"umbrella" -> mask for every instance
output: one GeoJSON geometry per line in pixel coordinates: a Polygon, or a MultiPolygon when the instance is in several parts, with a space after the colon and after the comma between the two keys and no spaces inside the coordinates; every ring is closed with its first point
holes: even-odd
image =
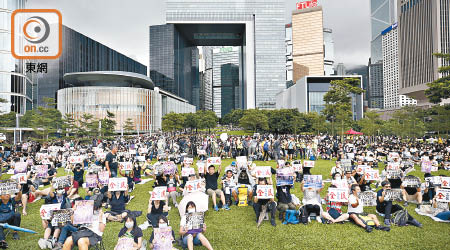
{"type": "Polygon", "coordinates": [[[29,229],[19,227],[10,225],[6,223],[0,223],[0,227],[1,226],[6,229],[11,229],[11,230],[24,232],[36,234],[36,232],[29,229]]]}
{"type": "Polygon", "coordinates": [[[185,215],[186,204],[190,201],[192,201],[195,203],[197,212],[204,212],[208,210],[208,203],[209,199],[207,194],[204,193],[199,191],[200,192],[196,192],[190,193],[184,196],[184,197],[181,201],[178,207],[180,215],[181,216],[185,215]]]}
{"type": "Polygon", "coordinates": [[[347,131],[346,130],[345,134],[350,135],[363,135],[363,133],[355,131],[352,129],[351,129],[347,131]]]}

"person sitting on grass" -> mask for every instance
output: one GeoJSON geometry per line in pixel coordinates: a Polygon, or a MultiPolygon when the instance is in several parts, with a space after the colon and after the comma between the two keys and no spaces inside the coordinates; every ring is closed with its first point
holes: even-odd
{"type": "MultiPolygon", "coordinates": [[[[272,226],[276,226],[275,218],[276,210],[276,204],[273,198],[267,199],[258,199],[256,195],[253,198],[253,207],[255,212],[257,225],[258,228],[264,218],[262,212],[264,212],[264,207],[266,208],[266,212],[270,213],[271,217],[270,221],[272,226]]],[[[265,185],[269,185],[269,183],[266,178],[258,178],[258,184],[254,186],[253,193],[257,195],[257,185],[265,185]]]]}
{"type": "Polygon", "coordinates": [[[168,208],[165,202],[166,201],[158,200],[152,200],[150,195],[150,197],[148,205],[148,211],[147,218],[152,227],[157,227],[158,222],[158,218],[161,216],[168,216],[168,208]]]}
{"type": "MultiPolygon", "coordinates": [[[[12,199],[10,194],[2,194],[0,204],[0,223],[7,223],[11,225],[20,227],[21,218],[21,214],[15,211],[16,202],[20,202],[22,193],[20,192],[12,199]]],[[[6,241],[6,237],[3,232],[4,228],[0,226],[0,248],[5,249],[9,247],[6,241]]],[[[19,236],[16,230],[13,234],[13,239],[19,240],[19,236]]]]}
{"type": "Polygon", "coordinates": [[[130,250],[137,250],[141,248],[142,246],[142,240],[143,234],[141,228],[138,227],[136,222],[136,218],[132,216],[127,216],[125,220],[124,226],[120,231],[118,235],[119,239],[123,237],[131,238],[134,240],[133,244],[133,248],[130,250]]]}
{"type": "Polygon", "coordinates": [[[225,194],[225,199],[228,206],[232,204],[231,196],[234,198],[236,206],[238,204],[239,200],[238,201],[237,190],[237,185],[236,180],[233,175],[233,173],[231,169],[230,169],[228,170],[227,170],[225,178],[221,181],[222,183],[223,191],[225,194]]]}
{"type": "Polygon", "coordinates": [[[405,206],[407,206],[409,202],[414,202],[418,204],[422,204],[422,195],[421,188],[419,187],[406,187],[402,185],[401,186],[403,199],[405,202],[405,206]]]}
{"type": "MultiPolygon", "coordinates": [[[[202,245],[208,249],[211,250],[213,249],[210,243],[206,237],[205,238],[204,234],[206,231],[206,224],[203,224],[203,228],[199,233],[197,229],[192,230],[188,230],[186,226],[186,215],[181,216],[180,226],[180,230],[179,232],[182,237],[183,245],[183,247],[187,247],[189,250],[193,250],[194,245],[199,246],[197,245],[202,245]]],[[[194,202],[191,201],[187,203],[186,208],[186,214],[191,213],[195,213],[196,211],[196,206],[194,202]]]]}
{"type": "MultiPolygon", "coordinates": [[[[343,213],[342,211],[342,207],[345,203],[341,202],[330,201],[328,194],[327,195],[325,199],[327,205],[326,209],[327,211],[322,212],[322,217],[323,217],[328,220],[332,223],[339,223],[343,222],[349,218],[349,217],[348,213],[343,213]]],[[[331,184],[330,188],[336,188],[336,186],[332,185],[331,184]]]]}
{"type": "Polygon", "coordinates": [[[212,198],[214,209],[215,211],[219,211],[219,209],[216,201],[216,197],[219,196],[221,200],[223,205],[223,209],[227,210],[231,210],[228,206],[225,201],[225,197],[223,191],[218,188],[218,180],[219,174],[221,171],[221,166],[219,166],[219,171],[215,171],[215,169],[214,165],[210,165],[207,172],[205,173],[206,187],[207,194],[211,196],[212,198]]]}
{"type": "MultiPolygon", "coordinates": [[[[403,209],[400,205],[396,204],[392,204],[392,201],[389,201],[385,200],[385,196],[386,190],[390,190],[391,189],[391,185],[388,181],[384,180],[381,184],[383,188],[378,191],[377,194],[377,203],[376,210],[380,213],[384,214],[385,216],[384,223],[387,227],[391,225],[390,221],[391,217],[391,214],[401,210],[403,209]]],[[[416,220],[408,213],[408,223],[418,227],[422,227],[422,224],[420,223],[416,220]]]]}
{"type": "MultiPolygon", "coordinates": [[[[178,175],[171,172],[167,180],[167,195],[171,198],[173,203],[176,208],[178,207],[177,198],[177,186],[179,186],[181,182],[180,181],[178,175]]],[[[169,197],[167,200],[169,204],[169,197]]]]}
{"type": "MultiPolygon", "coordinates": [[[[168,221],[167,217],[163,216],[160,216],[158,219],[158,228],[159,228],[163,229],[168,227],[168,221]]],[[[149,240],[149,247],[150,249],[154,249],[155,245],[158,244],[155,239],[154,231],[153,230],[149,240]]],[[[173,240],[175,239],[175,235],[173,230],[171,231],[172,239],[173,240]]]]}
{"type": "Polygon", "coordinates": [[[369,233],[373,231],[373,227],[369,224],[373,222],[376,230],[390,231],[390,228],[381,226],[376,216],[377,215],[364,213],[363,208],[363,204],[359,198],[361,191],[359,185],[353,184],[351,187],[351,193],[348,200],[348,213],[351,220],[356,224],[364,228],[369,233]]]}
{"type": "Polygon", "coordinates": [[[98,242],[102,241],[102,237],[104,230],[106,226],[106,215],[102,211],[101,207],[102,205],[101,201],[97,200],[94,203],[93,222],[89,226],[72,233],[72,235],[67,238],[63,246],[63,250],[71,250],[74,246],[78,246],[78,250],[88,250],[89,246],[95,246],[98,242]]]}
{"type": "Polygon", "coordinates": [[[128,187],[126,191],[115,191],[113,195],[112,195],[110,191],[107,192],[107,196],[109,200],[109,204],[111,207],[111,211],[106,211],[106,216],[109,221],[115,221],[122,222],[124,218],[128,215],[129,211],[125,208],[126,204],[129,200],[128,187]]]}
{"type": "Polygon", "coordinates": [[[303,192],[303,200],[302,202],[305,209],[306,215],[307,216],[309,221],[309,216],[311,213],[315,213],[317,222],[321,223],[321,202],[320,193],[322,189],[323,188],[309,187],[305,188],[304,185],[305,181],[302,181],[301,185],[301,189],[303,192]]]}
{"type": "Polygon", "coordinates": [[[296,210],[296,206],[295,205],[292,201],[292,197],[290,191],[293,186],[294,185],[286,185],[284,186],[277,186],[277,190],[276,197],[278,200],[277,210],[279,211],[279,218],[282,222],[285,217],[285,214],[286,210],[296,210]]]}

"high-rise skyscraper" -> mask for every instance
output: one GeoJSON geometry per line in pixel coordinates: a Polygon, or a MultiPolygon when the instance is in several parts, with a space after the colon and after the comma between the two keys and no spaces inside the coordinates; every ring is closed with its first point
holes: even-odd
{"type": "Polygon", "coordinates": [[[400,86],[399,93],[407,95],[417,100],[419,106],[425,106],[429,105],[428,99],[424,96],[424,90],[428,89],[427,84],[434,81],[443,75],[437,71],[440,66],[449,66],[446,62],[433,56],[433,53],[450,53],[450,0],[398,0],[399,28],[398,29],[399,43],[399,76],[400,86]]]}
{"type": "Polygon", "coordinates": [[[384,105],[384,109],[393,109],[405,106],[417,104],[416,100],[407,97],[403,95],[398,95],[399,83],[399,79],[398,36],[398,31],[397,24],[395,24],[390,26],[382,32],[382,41],[383,63],[383,89],[384,105]]]}
{"type": "MultiPolygon", "coordinates": [[[[327,76],[333,75],[334,73],[333,65],[335,60],[334,55],[334,43],[332,30],[327,28],[323,28],[324,48],[324,75],[327,76]]],[[[341,74],[344,75],[346,74],[341,74]]]]}
{"type": "Polygon", "coordinates": [[[33,77],[31,73],[27,73],[26,66],[27,60],[20,60],[13,57],[11,53],[11,13],[17,9],[24,9],[25,7],[26,0],[16,0],[12,1],[0,1],[0,98],[5,100],[5,103],[0,103],[0,114],[8,113],[12,111],[20,114],[24,114],[28,110],[32,109],[33,77]]]}
{"type": "Polygon", "coordinates": [[[369,61],[369,80],[368,89],[369,93],[367,93],[369,108],[377,108],[381,109],[384,107],[383,102],[383,83],[382,64],[383,60],[382,51],[382,39],[381,32],[387,27],[396,22],[397,15],[396,12],[396,0],[371,0],[370,11],[371,9],[371,57],[369,61]]]}
{"type": "Polygon", "coordinates": [[[200,72],[200,110],[212,110],[212,100],[213,96],[212,91],[212,73],[213,69],[212,60],[213,60],[212,56],[213,47],[203,46],[200,51],[200,62],[199,66],[200,72]]]}
{"type": "Polygon", "coordinates": [[[324,76],[324,40],[323,17],[322,9],[321,5],[316,7],[292,11],[292,31],[293,53],[293,82],[296,83],[297,81],[305,76],[324,76]]]}
{"type": "Polygon", "coordinates": [[[292,32],[292,24],[290,23],[285,26],[286,37],[285,41],[286,45],[286,84],[287,88],[293,84],[293,51],[292,32]]]}
{"type": "MultiPolygon", "coordinates": [[[[185,41],[187,46],[237,46],[241,47],[243,57],[240,64],[243,82],[243,88],[242,99],[244,104],[241,108],[275,108],[275,95],[286,87],[285,74],[285,10],[284,5],[286,0],[273,0],[269,1],[253,0],[203,0],[199,1],[185,0],[166,0],[166,23],[174,26],[180,35],[169,38],[175,41],[185,41]]],[[[164,50],[154,49],[153,45],[164,47],[162,42],[155,41],[156,37],[150,34],[150,72],[176,82],[172,84],[181,88],[186,84],[181,82],[181,75],[173,80],[172,76],[159,71],[159,66],[152,61],[155,54],[151,51],[160,51],[161,55],[168,55],[159,57],[156,63],[166,63],[167,58],[174,57],[179,59],[168,60],[168,64],[182,64],[182,54],[164,50]]],[[[154,81],[158,86],[158,80],[151,76],[154,81]]],[[[166,42],[169,46],[175,42],[166,42]]],[[[175,68],[173,65],[168,68],[175,68]]],[[[180,93],[180,96],[187,98],[180,93]]]]}
{"type": "Polygon", "coordinates": [[[144,65],[100,43],[68,27],[63,25],[62,40],[63,51],[61,55],[58,59],[48,60],[39,60],[39,62],[46,62],[48,65],[48,73],[44,74],[37,74],[36,77],[37,90],[33,100],[37,106],[44,105],[43,98],[47,97],[52,98],[56,98],[57,90],[67,87],[63,78],[64,74],[75,72],[102,71],[124,71],[137,73],[147,75],[147,67],[144,65]]]}
{"type": "Polygon", "coordinates": [[[240,47],[224,47],[220,48],[214,48],[212,56],[212,61],[213,65],[212,69],[213,75],[213,109],[218,117],[223,117],[233,109],[242,108],[241,103],[242,98],[241,97],[241,73],[239,67],[241,60],[241,52],[240,47]]]}

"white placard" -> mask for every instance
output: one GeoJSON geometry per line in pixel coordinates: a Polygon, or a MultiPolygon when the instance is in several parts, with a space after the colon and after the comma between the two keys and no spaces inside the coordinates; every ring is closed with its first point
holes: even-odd
{"type": "Polygon", "coordinates": [[[122,170],[125,171],[131,171],[133,167],[133,166],[132,162],[119,162],[119,166],[122,166],[122,170]]]}
{"type": "Polygon", "coordinates": [[[205,171],[205,162],[197,162],[196,165],[197,165],[198,173],[201,174],[199,173],[204,173],[205,171]]]}
{"type": "Polygon", "coordinates": [[[15,175],[17,180],[19,183],[20,184],[26,184],[27,182],[27,174],[25,173],[19,173],[15,175]]]}
{"type": "Polygon", "coordinates": [[[254,170],[256,177],[261,178],[267,177],[271,177],[271,167],[269,166],[257,166],[254,170]]]}
{"type": "Polygon", "coordinates": [[[450,202],[450,189],[438,189],[436,190],[436,194],[435,196],[437,201],[444,202],[450,202]]]}
{"type": "Polygon", "coordinates": [[[14,168],[14,172],[15,174],[22,173],[26,173],[27,171],[27,167],[28,163],[26,162],[16,162],[14,168]]]}
{"type": "Polygon", "coordinates": [[[450,188],[450,177],[443,177],[443,176],[439,179],[441,179],[441,188],[450,188]]]}
{"type": "Polygon", "coordinates": [[[302,172],[303,170],[302,164],[294,164],[292,165],[295,172],[302,172]]]}
{"type": "Polygon", "coordinates": [[[183,161],[184,165],[192,165],[193,163],[193,158],[185,157],[184,157],[183,161]]]}
{"type": "Polygon", "coordinates": [[[238,168],[242,167],[246,167],[247,165],[247,157],[245,156],[239,156],[237,157],[236,158],[236,163],[238,168]]]}
{"type": "Polygon", "coordinates": [[[207,158],[207,164],[208,166],[213,165],[221,165],[221,158],[219,157],[211,157],[207,158]]]}
{"type": "Polygon", "coordinates": [[[332,182],[331,182],[336,188],[341,189],[348,189],[349,187],[348,182],[347,184],[347,180],[343,179],[340,179],[336,180],[332,180],[332,182]]]}
{"type": "Polygon", "coordinates": [[[202,191],[203,187],[202,184],[202,180],[194,180],[192,181],[188,181],[186,182],[184,190],[188,193],[196,192],[198,191],[202,191]]]}
{"type": "Polygon", "coordinates": [[[341,202],[348,202],[348,188],[328,188],[328,196],[330,201],[341,202]]]}
{"type": "Polygon", "coordinates": [[[195,175],[195,169],[190,167],[184,167],[181,169],[181,173],[182,177],[187,177],[191,175],[195,175]]]}
{"type": "Polygon", "coordinates": [[[370,169],[366,169],[364,173],[365,179],[365,180],[370,181],[378,181],[380,177],[379,174],[379,170],[370,169]]]}
{"type": "Polygon", "coordinates": [[[128,187],[127,180],[127,178],[109,178],[108,189],[108,191],[126,191],[128,187]]]}
{"type": "Polygon", "coordinates": [[[51,212],[49,211],[59,210],[61,206],[61,203],[56,203],[58,204],[46,204],[41,206],[40,211],[40,215],[42,219],[46,220],[50,220],[51,216],[51,212]]]}
{"type": "Polygon", "coordinates": [[[257,185],[257,189],[256,191],[258,200],[259,199],[267,199],[274,198],[274,190],[272,185],[257,185]]]}
{"type": "Polygon", "coordinates": [[[167,187],[165,186],[157,186],[159,187],[155,187],[150,193],[151,197],[151,200],[164,200],[166,199],[167,187]]]}
{"type": "Polygon", "coordinates": [[[315,166],[315,161],[311,161],[305,160],[303,163],[304,168],[305,167],[312,168],[315,166]]]}
{"type": "Polygon", "coordinates": [[[136,156],[136,160],[140,162],[145,162],[145,156],[136,156]]]}

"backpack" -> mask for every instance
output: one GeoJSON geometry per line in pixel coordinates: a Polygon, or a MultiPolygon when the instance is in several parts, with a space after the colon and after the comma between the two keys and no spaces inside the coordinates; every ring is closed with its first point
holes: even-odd
{"type": "Polygon", "coordinates": [[[374,221],[369,216],[359,215],[358,217],[365,225],[370,226],[374,226],[376,225],[374,221]]]}
{"type": "Polygon", "coordinates": [[[391,224],[392,223],[398,226],[406,226],[408,219],[408,213],[406,209],[403,209],[398,211],[392,214],[391,220],[391,224]]]}
{"type": "Polygon", "coordinates": [[[306,209],[303,205],[299,210],[299,222],[305,224],[305,226],[308,222],[308,217],[309,217],[307,213],[306,209]]]}
{"type": "Polygon", "coordinates": [[[267,142],[266,141],[263,147],[264,151],[268,151],[269,147],[269,143],[267,142]]]}

